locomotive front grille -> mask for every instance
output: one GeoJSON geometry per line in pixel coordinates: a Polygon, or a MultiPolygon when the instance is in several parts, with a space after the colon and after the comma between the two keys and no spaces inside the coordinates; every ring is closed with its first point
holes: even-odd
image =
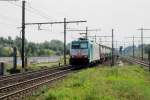
{"type": "Polygon", "coordinates": [[[87,58],[71,58],[70,60],[70,64],[73,65],[85,65],[89,64],[89,59],[87,58]]]}

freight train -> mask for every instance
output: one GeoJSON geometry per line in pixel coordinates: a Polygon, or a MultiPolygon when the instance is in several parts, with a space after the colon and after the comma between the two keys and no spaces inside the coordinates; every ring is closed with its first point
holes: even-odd
{"type": "Polygon", "coordinates": [[[71,42],[70,53],[70,65],[87,65],[100,62],[103,62],[111,57],[111,48],[107,46],[101,45],[87,39],[83,38],[78,38],[80,39],[71,42]]]}

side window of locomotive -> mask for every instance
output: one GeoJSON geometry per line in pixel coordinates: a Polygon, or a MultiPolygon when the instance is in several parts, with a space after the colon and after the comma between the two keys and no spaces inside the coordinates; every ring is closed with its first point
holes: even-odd
{"type": "Polygon", "coordinates": [[[81,49],[88,49],[88,43],[81,43],[80,46],[81,49]]]}

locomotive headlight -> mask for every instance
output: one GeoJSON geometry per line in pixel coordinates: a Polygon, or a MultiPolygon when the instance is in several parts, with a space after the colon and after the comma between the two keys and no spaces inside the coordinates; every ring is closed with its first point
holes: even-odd
{"type": "Polygon", "coordinates": [[[72,54],[71,58],[75,58],[74,54],[73,56],[72,54]]]}
{"type": "Polygon", "coordinates": [[[86,58],[89,56],[85,55],[82,57],[86,58]]]}

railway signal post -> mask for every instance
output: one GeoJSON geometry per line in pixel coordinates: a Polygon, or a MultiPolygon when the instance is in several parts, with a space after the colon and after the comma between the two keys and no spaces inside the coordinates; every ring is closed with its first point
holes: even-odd
{"type": "Polygon", "coordinates": [[[120,46],[119,51],[122,56],[122,52],[123,46],[120,46]]]}

